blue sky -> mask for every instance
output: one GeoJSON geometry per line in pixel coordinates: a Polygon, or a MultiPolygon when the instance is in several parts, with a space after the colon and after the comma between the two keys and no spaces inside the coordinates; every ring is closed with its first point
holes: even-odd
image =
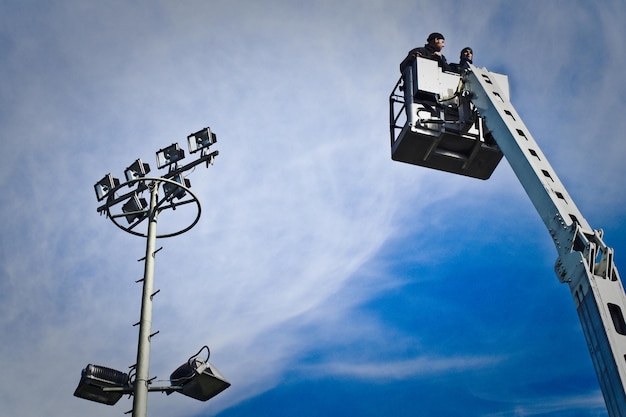
{"type": "MultiPolygon", "coordinates": [[[[463,46],[473,46],[476,64],[509,75],[512,102],[590,224],[605,231],[605,242],[615,248],[617,268],[624,270],[626,215],[624,119],[626,6],[622,1],[343,1],[108,1],[1,1],[0,26],[0,136],[6,158],[0,168],[2,231],[0,239],[0,364],[0,402],[4,415],[118,416],[132,407],[128,398],[110,407],[72,397],[82,369],[90,362],[123,370],[134,363],[141,287],[133,282],[143,274],[144,240],[124,233],[98,214],[92,185],[108,172],[122,178],[124,169],[138,157],[154,166],[154,152],[208,125],[217,133],[220,154],[213,167],[194,170],[189,179],[202,204],[202,219],[189,233],[157,242],[164,247],[156,259],[154,312],[151,375],[161,381],[204,344],[211,346],[211,360],[233,386],[206,404],[178,395],[150,394],[149,416],[440,416],[605,416],[606,412],[569,291],[553,275],[556,253],[546,230],[505,160],[486,182],[390,161],[387,99],[399,75],[398,63],[432,31],[445,33],[447,59],[454,62],[463,46]]],[[[161,218],[159,230],[175,227],[180,220],[161,218]]]]}

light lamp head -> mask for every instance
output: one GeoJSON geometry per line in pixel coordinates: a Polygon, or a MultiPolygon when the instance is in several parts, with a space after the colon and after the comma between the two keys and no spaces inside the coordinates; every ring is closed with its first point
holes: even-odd
{"type": "Polygon", "coordinates": [[[109,405],[115,405],[123,395],[123,391],[106,391],[102,388],[128,388],[128,374],[110,368],[89,364],[82,372],[79,384],[74,393],[74,396],[85,399],[109,405]]]}
{"type": "Polygon", "coordinates": [[[157,165],[158,169],[169,166],[176,163],[181,160],[184,159],[185,155],[184,150],[180,149],[178,142],[160,150],[156,153],[157,165]]]}
{"type": "Polygon", "coordinates": [[[125,172],[126,181],[129,181],[145,177],[150,171],[150,167],[148,163],[143,163],[141,159],[137,159],[135,162],[125,169],[124,174],[125,172]]]}
{"type": "Polygon", "coordinates": [[[109,173],[105,176],[98,182],[94,186],[95,191],[98,201],[100,201],[108,197],[111,191],[120,185],[119,179],[115,178],[109,173]]]}
{"type": "Polygon", "coordinates": [[[122,212],[127,213],[125,217],[130,225],[132,223],[136,220],[145,216],[146,212],[147,203],[146,199],[139,197],[135,191],[130,199],[122,206],[122,212]]]}
{"type": "Polygon", "coordinates": [[[208,148],[216,142],[217,138],[215,133],[211,132],[210,128],[207,127],[195,133],[189,135],[187,139],[188,141],[189,152],[192,153],[208,148]]]}
{"type": "MultiPolygon", "coordinates": [[[[176,185],[169,182],[164,182],[163,187],[166,199],[171,202],[175,198],[180,200],[182,198],[187,194],[184,188],[176,185]]],[[[180,172],[171,179],[187,188],[191,188],[190,180],[186,179],[180,172]]]]}
{"type": "Polygon", "coordinates": [[[213,365],[198,358],[193,358],[175,370],[170,377],[170,381],[173,386],[182,386],[182,389],[178,391],[182,394],[201,401],[207,401],[223,391],[231,385],[213,365]]]}

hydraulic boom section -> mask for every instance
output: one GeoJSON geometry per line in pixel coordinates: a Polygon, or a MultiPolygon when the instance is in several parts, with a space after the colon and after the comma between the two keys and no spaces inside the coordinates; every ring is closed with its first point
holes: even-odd
{"type": "Polygon", "coordinates": [[[560,282],[569,284],[610,417],[626,416],[626,323],[624,317],[626,310],[626,298],[621,280],[613,260],[613,250],[603,242],[602,230],[593,230],[582,215],[507,97],[498,84],[496,77],[486,69],[470,66],[471,70],[465,76],[465,90],[499,146],[538,212],[552,237],[559,255],[554,269],[560,282]]]}

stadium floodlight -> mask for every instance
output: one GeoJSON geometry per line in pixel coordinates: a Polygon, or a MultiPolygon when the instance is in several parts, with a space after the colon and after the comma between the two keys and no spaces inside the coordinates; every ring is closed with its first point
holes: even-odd
{"type": "Polygon", "coordinates": [[[141,159],[137,159],[133,164],[126,168],[124,172],[127,181],[136,180],[134,179],[142,178],[146,176],[146,174],[150,172],[150,167],[148,163],[143,163],[141,159]]]}
{"type": "Polygon", "coordinates": [[[195,399],[202,401],[207,401],[223,391],[231,385],[213,365],[207,361],[197,357],[200,352],[206,348],[208,352],[208,347],[204,346],[199,352],[178,368],[171,374],[170,379],[172,386],[177,386],[182,388],[176,391],[195,399]]]}
{"type": "Polygon", "coordinates": [[[119,186],[120,182],[118,178],[114,178],[110,173],[105,176],[97,183],[94,186],[94,187],[98,201],[100,201],[109,196],[109,193],[118,186],[119,186]]]}
{"type": "Polygon", "coordinates": [[[176,163],[184,158],[185,156],[184,150],[180,149],[178,142],[160,150],[156,153],[157,165],[159,169],[176,163]]]}
{"type": "Polygon", "coordinates": [[[115,405],[123,395],[122,390],[129,388],[128,379],[128,374],[109,368],[90,364],[82,371],[80,382],[74,393],[74,396],[88,400],[109,405],[115,405]],[[104,390],[104,388],[120,388],[120,390],[112,391],[104,390]]]}
{"type": "MultiPolygon", "coordinates": [[[[165,196],[168,201],[171,201],[175,198],[180,199],[186,195],[185,189],[182,187],[169,182],[163,183],[163,188],[165,196]]],[[[171,179],[187,188],[191,188],[190,180],[184,178],[182,174],[180,173],[171,178],[171,179]]]]}
{"type": "Polygon", "coordinates": [[[208,148],[216,142],[217,138],[215,133],[211,132],[210,128],[207,127],[199,131],[188,136],[188,144],[190,153],[194,153],[203,149],[208,148]]]}
{"type": "Polygon", "coordinates": [[[145,216],[146,212],[147,203],[146,199],[139,197],[135,191],[131,197],[122,207],[122,211],[127,214],[125,216],[129,224],[140,218],[145,216]]]}

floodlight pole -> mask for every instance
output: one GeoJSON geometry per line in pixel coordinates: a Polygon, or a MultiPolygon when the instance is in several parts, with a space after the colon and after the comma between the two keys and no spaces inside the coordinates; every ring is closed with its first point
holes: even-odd
{"type": "MultiPolygon", "coordinates": [[[[147,417],[148,393],[157,391],[169,393],[178,391],[188,396],[205,401],[231,385],[219,375],[211,374],[220,385],[218,391],[199,394],[192,392],[187,394],[181,384],[163,387],[150,387],[151,380],[149,374],[151,337],[155,335],[152,330],[153,297],[158,291],[154,292],[154,268],[157,238],[173,237],[185,233],[196,225],[200,219],[201,209],[199,199],[190,189],[182,174],[202,163],[212,164],[219,151],[208,152],[208,147],[215,142],[215,137],[207,128],[194,135],[204,134],[212,139],[207,143],[193,148],[190,141],[190,152],[202,151],[197,160],[180,167],[176,160],[158,168],[168,167],[168,173],[161,177],[146,177],[149,167],[138,160],[138,170],[143,170],[140,175],[127,177],[127,182],[122,184],[109,174],[95,185],[96,194],[99,201],[106,198],[106,202],[96,210],[103,214],[119,228],[131,234],[146,238],[146,250],[144,260],[144,277],[137,282],[143,281],[142,302],[139,325],[139,332],[136,363],[130,368],[134,368],[134,380],[132,373],[125,386],[99,381],[93,384],[93,379],[81,378],[81,382],[74,395],[87,399],[112,405],[120,398],[116,398],[110,403],[111,398],[102,393],[121,393],[133,395],[132,417],[147,417]],[[163,234],[157,234],[157,219],[162,210],[172,209],[189,204],[195,204],[196,214],[192,221],[185,227],[163,234]],[[150,201],[147,210],[145,200],[137,196],[147,190],[150,192],[150,201]],[[146,234],[134,229],[147,219],[148,226],[146,234]],[[175,191],[183,189],[182,193],[168,195],[167,186],[171,190],[173,185],[175,191]],[[159,198],[159,189],[162,182],[164,195],[159,198]],[[128,192],[121,193],[127,187],[138,187],[128,192]],[[128,226],[122,223],[124,219],[129,222],[128,226]],[[87,389],[83,387],[90,384],[91,388],[87,389]],[[129,206],[128,202],[136,202],[129,206]]],[[[216,390],[215,386],[209,388],[216,390]]]]}
{"type": "Polygon", "coordinates": [[[148,227],[146,249],[144,264],[144,270],[142,300],[141,314],[140,318],[136,368],[136,375],[134,385],[134,393],[132,417],[147,417],[147,407],[149,380],[150,344],[152,321],[152,303],[154,283],[154,260],[156,248],[157,224],[158,213],[157,202],[159,183],[154,181],[149,184],[150,196],[150,203],[148,215],[148,227]]]}

